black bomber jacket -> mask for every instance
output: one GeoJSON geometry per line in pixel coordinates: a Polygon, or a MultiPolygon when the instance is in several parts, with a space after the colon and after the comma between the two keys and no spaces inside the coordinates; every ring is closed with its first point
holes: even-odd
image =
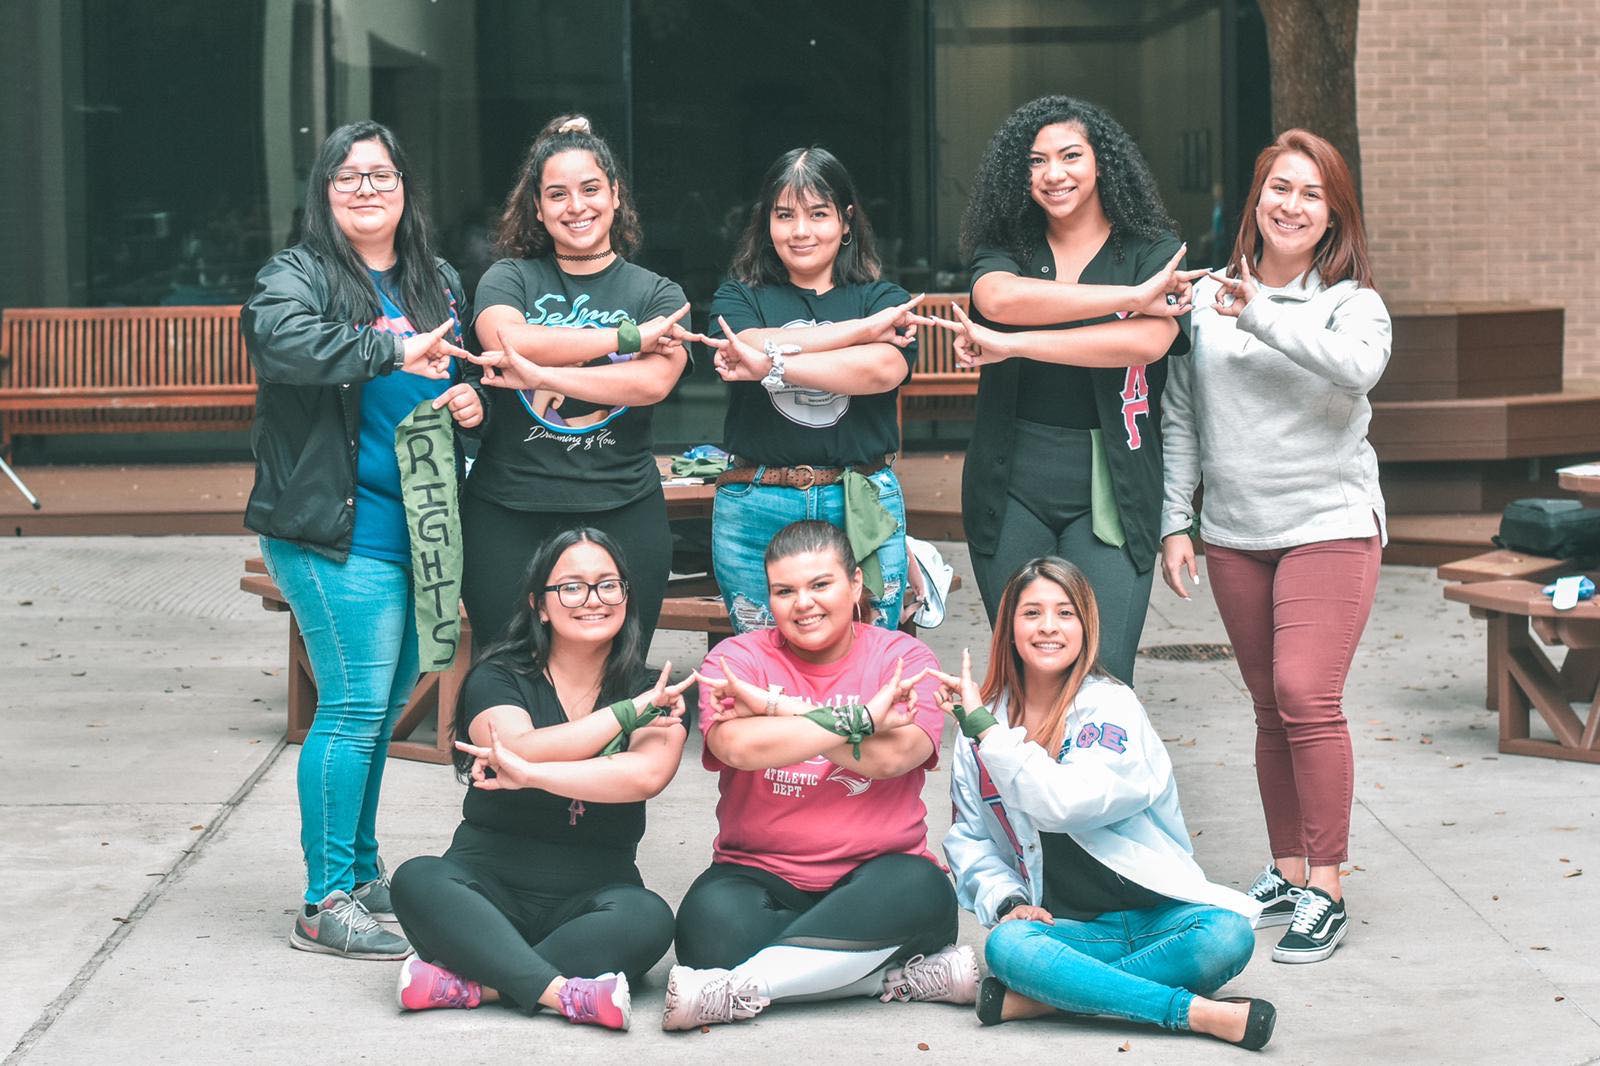
{"type": "MultiPolygon", "coordinates": [[[[258,382],[258,397],[251,437],[256,464],[255,482],[245,510],[245,527],[258,533],[302,545],[341,562],[347,558],[352,537],[361,398],[364,382],[393,371],[404,344],[400,336],[333,319],[329,305],[331,291],[321,257],[299,244],[275,254],[257,274],[254,289],[240,316],[243,336],[258,382]]],[[[440,258],[436,267],[453,313],[464,330],[472,318],[458,273],[440,258]]],[[[489,408],[478,367],[470,364],[457,370],[482,396],[486,421],[467,433],[476,436],[487,423],[489,408]]]]}

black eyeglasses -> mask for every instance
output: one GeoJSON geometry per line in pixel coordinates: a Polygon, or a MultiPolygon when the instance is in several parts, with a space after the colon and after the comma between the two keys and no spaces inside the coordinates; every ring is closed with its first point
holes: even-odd
{"type": "Polygon", "coordinates": [[[358,191],[364,181],[369,182],[373,190],[380,193],[391,192],[399,187],[403,173],[392,169],[379,169],[366,172],[343,170],[336,172],[330,179],[333,188],[340,193],[351,194],[358,191]]]}
{"type": "Polygon", "coordinates": [[[602,605],[617,605],[622,603],[627,595],[628,587],[625,581],[615,578],[610,578],[595,582],[573,581],[544,586],[542,592],[555,592],[561,605],[568,608],[578,608],[587,603],[592,591],[602,605]]]}

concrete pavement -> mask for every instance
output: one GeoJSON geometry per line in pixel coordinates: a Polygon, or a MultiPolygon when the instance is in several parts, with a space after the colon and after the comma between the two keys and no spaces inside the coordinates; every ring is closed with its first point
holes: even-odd
{"type": "MultiPolygon", "coordinates": [[[[295,747],[283,747],[285,622],[235,590],[241,560],[254,549],[243,537],[0,540],[0,863],[13,890],[0,922],[6,950],[0,973],[0,1049],[11,1063],[412,1060],[470,1061],[529,1056],[564,1062],[844,1059],[848,1060],[1238,1062],[1245,1053],[1209,1040],[1109,1022],[1044,1022],[981,1030],[967,1009],[864,1001],[775,1008],[756,1021],[703,1034],[662,1034],[656,1025],[667,958],[635,996],[635,1031],[623,1037],[496,1009],[400,1015],[393,1006],[394,964],[350,962],[291,951],[284,942],[301,887],[294,786],[295,747]]],[[[1496,754],[1494,716],[1483,709],[1483,632],[1425,570],[1389,566],[1346,696],[1358,760],[1352,860],[1345,888],[1356,927],[1336,956],[1318,967],[1285,967],[1269,961],[1276,930],[1261,931],[1257,956],[1229,991],[1272,998],[1281,1012],[1269,1059],[1284,1062],[1600,1062],[1600,767],[1496,754]]],[[[1141,660],[1137,686],[1173,755],[1198,858],[1216,880],[1247,886],[1265,858],[1248,705],[1233,663],[1141,660]]],[[[709,857],[715,787],[693,748],[669,790],[653,803],[640,861],[648,883],[675,904],[709,857]]],[[[461,790],[445,767],[391,762],[379,825],[388,863],[443,848],[458,818],[461,790]]],[[[1192,604],[1155,589],[1145,645],[1225,641],[1205,586],[1192,604]]],[[[967,581],[945,625],[926,638],[946,662],[970,643],[980,664],[988,637],[962,545],[940,545],[967,581]]],[[[651,657],[687,665],[704,646],[694,635],[663,634],[651,657]]],[[[947,773],[931,773],[926,793],[935,843],[948,822],[947,773]]],[[[980,945],[980,931],[967,919],[963,941],[980,945]]]]}

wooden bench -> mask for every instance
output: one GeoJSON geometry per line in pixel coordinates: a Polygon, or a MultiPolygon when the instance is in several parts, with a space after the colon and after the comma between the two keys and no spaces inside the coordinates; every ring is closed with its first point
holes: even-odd
{"type": "Polygon", "coordinates": [[[0,317],[0,449],[8,453],[14,436],[28,434],[63,434],[248,428],[255,408],[256,384],[239,328],[239,306],[70,308],[7,308],[0,317]]]}
{"type": "Polygon", "coordinates": [[[1444,598],[1468,604],[1475,616],[1487,619],[1491,705],[1499,711],[1499,751],[1600,764],[1600,602],[1584,600],[1568,611],[1558,611],[1541,591],[1544,581],[1515,578],[1467,582],[1444,587],[1444,598]],[[1530,711],[1536,709],[1556,739],[1535,739],[1530,736],[1530,711]],[[1561,667],[1555,666],[1540,643],[1569,649],[1561,667]],[[1587,720],[1579,718],[1571,703],[1588,702],[1587,720]]]}
{"type": "MultiPolygon", "coordinates": [[[[959,366],[955,358],[954,335],[944,328],[924,327],[917,331],[918,351],[917,364],[909,379],[900,385],[897,400],[897,421],[904,425],[905,399],[910,398],[964,398],[976,396],[979,375],[977,369],[965,369],[959,366]]],[[[946,319],[954,319],[953,307],[959,305],[964,312],[970,307],[967,293],[929,294],[919,308],[921,313],[946,319]]]]}
{"type": "MultiPolygon", "coordinates": [[[[453,758],[454,715],[459,693],[471,662],[471,627],[463,611],[458,652],[449,670],[422,675],[395,725],[389,747],[389,756],[423,762],[448,765],[453,758]],[[436,737],[432,743],[409,740],[420,724],[431,718],[436,724],[436,737]]],[[[277,586],[266,572],[263,561],[258,557],[245,560],[245,573],[239,584],[243,591],[260,597],[265,610],[289,613],[287,740],[302,744],[311,724],[318,704],[315,678],[297,621],[277,586]]]]}

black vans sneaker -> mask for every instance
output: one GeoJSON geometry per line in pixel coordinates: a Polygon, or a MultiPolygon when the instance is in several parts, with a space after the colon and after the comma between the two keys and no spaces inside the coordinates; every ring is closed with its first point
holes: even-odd
{"type": "Polygon", "coordinates": [[[1256,879],[1246,894],[1263,905],[1263,909],[1257,923],[1258,928],[1272,927],[1289,924],[1294,913],[1297,900],[1304,891],[1303,887],[1294,885],[1285,879],[1275,865],[1269,864],[1268,868],[1256,879]]]}
{"type": "Polygon", "coordinates": [[[1330,957],[1347,932],[1348,922],[1343,900],[1335,901],[1325,891],[1309,885],[1298,897],[1289,928],[1273,951],[1272,959],[1277,962],[1294,964],[1319,962],[1330,957]]]}

